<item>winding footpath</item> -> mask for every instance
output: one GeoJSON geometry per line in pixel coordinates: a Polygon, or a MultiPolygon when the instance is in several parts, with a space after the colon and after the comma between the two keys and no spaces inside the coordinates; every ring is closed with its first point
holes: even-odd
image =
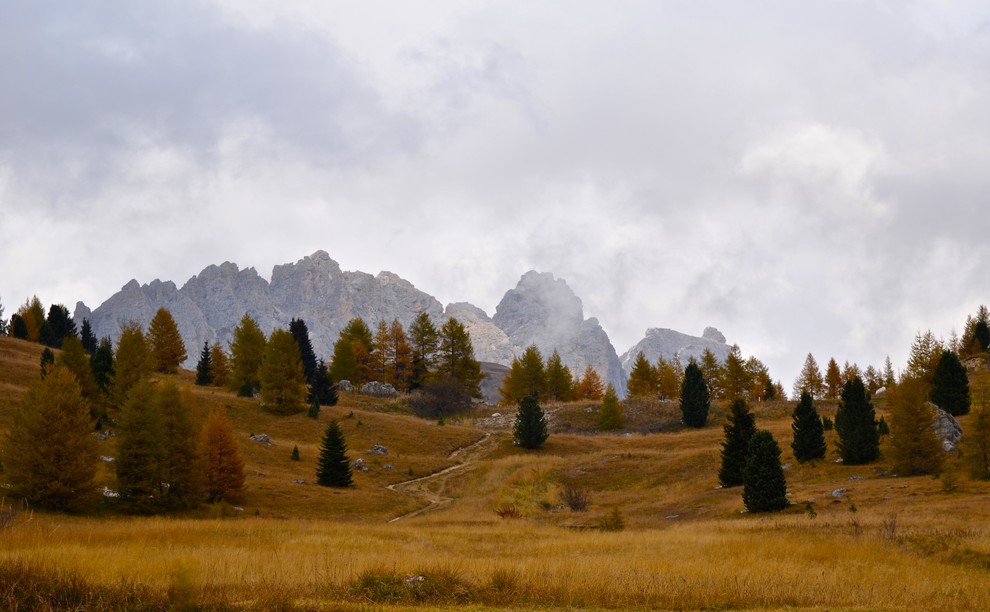
{"type": "Polygon", "coordinates": [[[390,519],[387,523],[392,523],[424,514],[439,509],[454,500],[430,489],[435,482],[444,482],[453,474],[471,465],[473,458],[487,452],[489,444],[493,437],[491,432],[485,432],[479,440],[456,449],[449,454],[447,458],[452,459],[463,457],[461,462],[445,468],[428,475],[388,485],[384,488],[389,490],[419,498],[427,502],[427,506],[400,515],[390,519]]]}

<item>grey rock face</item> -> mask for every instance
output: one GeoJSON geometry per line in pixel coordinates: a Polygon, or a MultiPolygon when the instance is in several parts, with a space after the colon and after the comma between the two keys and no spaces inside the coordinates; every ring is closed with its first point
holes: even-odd
{"type": "Polygon", "coordinates": [[[576,378],[589,366],[593,367],[605,382],[613,384],[620,396],[624,396],[625,382],[622,367],[609,338],[596,319],[584,319],[582,302],[562,279],[556,279],[552,274],[530,271],[523,275],[516,288],[507,292],[497,307],[493,320],[520,352],[530,345],[536,345],[546,359],[556,349],[564,363],[576,378]]]}
{"type": "Polygon", "coordinates": [[[956,450],[963,435],[962,427],[956,418],[947,412],[930,402],[927,404],[931,408],[934,415],[931,427],[936,433],[936,435],[942,443],[943,450],[946,452],[952,452],[956,450]]]}
{"type": "Polygon", "coordinates": [[[498,327],[484,311],[468,303],[449,303],[444,312],[444,320],[454,318],[463,325],[470,335],[476,359],[481,362],[488,362],[500,364],[511,364],[512,360],[521,355],[522,351],[512,343],[504,331],[498,327]]]}
{"type": "Polygon", "coordinates": [[[724,335],[710,327],[705,329],[705,335],[701,337],[694,337],[674,330],[661,328],[651,328],[647,330],[645,337],[621,356],[620,360],[625,371],[629,371],[637,355],[641,350],[649,363],[656,363],[661,356],[668,360],[678,357],[685,367],[691,358],[700,359],[706,349],[710,350],[720,361],[724,361],[728,355],[731,348],[725,341],[724,335]]]}

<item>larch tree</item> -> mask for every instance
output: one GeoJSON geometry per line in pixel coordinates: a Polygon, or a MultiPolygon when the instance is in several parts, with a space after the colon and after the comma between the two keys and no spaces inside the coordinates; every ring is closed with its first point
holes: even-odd
{"type": "Polygon", "coordinates": [[[917,379],[925,383],[930,390],[934,380],[935,371],[944,349],[942,344],[929,329],[924,333],[917,333],[911,348],[906,369],[904,373],[905,377],[917,379]]]}
{"type": "Polygon", "coordinates": [[[138,323],[132,322],[124,326],[118,342],[113,367],[113,376],[112,405],[119,411],[126,402],[131,389],[139,382],[147,377],[152,372],[152,364],[148,344],[141,327],[138,323]]]}
{"type": "Polygon", "coordinates": [[[945,454],[941,442],[932,426],[935,419],[935,412],[927,401],[927,388],[924,382],[913,378],[908,378],[886,395],[890,413],[890,452],[894,470],[900,475],[933,474],[940,474],[945,454]]]}
{"type": "MultiPolygon", "coordinates": [[[[24,326],[24,334],[23,338],[32,342],[39,342],[40,332],[42,327],[46,322],[45,311],[38,297],[35,295],[19,308],[18,313],[21,322],[24,326]]],[[[22,336],[15,334],[15,337],[22,337],[22,336]]]]}
{"type": "Polygon", "coordinates": [[[245,314],[233,333],[233,339],[230,345],[231,354],[230,359],[230,375],[227,387],[245,397],[252,397],[261,387],[258,373],[265,353],[266,337],[256,322],[249,315],[245,314]]]}
{"type": "Polygon", "coordinates": [[[781,452],[775,439],[769,431],[759,430],[752,435],[748,448],[743,487],[743,501],[748,512],[755,513],[781,511],[789,505],[786,495],[786,481],[780,461],[781,452]]]}
{"type": "Polygon", "coordinates": [[[439,333],[427,313],[423,311],[418,314],[410,327],[409,334],[410,343],[412,350],[411,357],[412,361],[411,382],[410,388],[415,389],[421,387],[426,381],[435,366],[435,359],[439,344],[439,333]]]}
{"type": "Polygon", "coordinates": [[[209,415],[200,433],[198,443],[198,452],[203,464],[202,481],[208,503],[237,502],[243,497],[245,486],[245,465],[225,412],[220,409],[214,409],[209,415]]]}
{"type": "Polygon", "coordinates": [[[893,387],[896,383],[897,378],[889,355],[885,357],[884,367],[882,375],[884,387],[888,388],[893,387]]]}
{"type": "Polygon", "coordinates": [[[266,345],[259,373],[261,400],[265,409],[275,414],[284,415],[294,414],[304,410],[308,389],[298,346],[292,333],[282,329],[276,329],[271,335],[266,345]]]}
{"type": "Polygon", "coordinates": [[[200,355],[199,361],[197,362],[195,384],[201,386],[211,385],[213,383],[212,362],[212,357],[210,347],[208,341],[204,341],[203,348],[200,355]]]}
{"type": "Polygon", "coordinates": [[[603,431],[609,431],[623,429],[624,423],[622,409],[613,385],[609,384],[602,399],[599,416],[599,429],[603,431]]]}
{"type": "Polygon", "coordinates": [[[575,391],[576,399],[583,400],[599,400],[603,398],[605,387],[599,375],[591,366],[587,366],[576,386],[575,391]]]}
{"type": "Polygon", "coordinates": [[[455,318],[450,318],[445,322],[440,331],[440,342],[437,355],[437,375],[442,379],[452,380],[467,396],[481,398],[480,384],[485,375],[481,371],[479,362],[475,359],[473,347],[470,337],[462,324],[455,318]]]}
{"type": "Polygon", "coordinates": [[[544,371],[546,384],[545,391],[549,401],[565,402],[573,399],[574,381],[570,370],[567,366],[563,364],[560,355],[555,349],[547,360],[544,371]]]}
{"type": "Polygon", "coordinates": [[[116,455],[114,463],[116,470],[118,492],[129,511],[145,514],[159,511],[162,507],[165,490],[163,486],[163,464],[166,453],[166,443],[164,435],[164,426],[155,386],[145,378],[132,386],[121,409],[116,432],[116,455]]]}
{"type": "Polygon", "coordinates": [[[169,483],[164,496],[165,505],[171,508],[185,508],[195,506],[200,500],[202,485],[202,468],[197,450],[197,431],[193,414],[193,396],[190,392],[182,393],[174,381],[167,380],[157,389],[156,398],[161,419],[164,444],[161,467],[162,482],[169,483]]]}
{"type": "Polygon", "coordinates": [[[835,359],[831,357],[826,368],[826,372],[824,377],[825,389],[825,398],[830,399],[838,399],[840,395],[845,382],[843,376],[835,359]]]}
{"type": "Polygon", "coordinates": [[[756,431],[754,418],[745,400],[738,398],[733,401],[729,423],[723,426],[724,432],[721,455],[721,464],[718,474],[719,482],[722,487],[731,487],[743,485],[750,439],[756,431]]]}
{"type": "Polygon", "coordinates": [[[386,381],[399,391],[410,391],[413,375],[413,349],[404,328],[397,318],[390,323],[388,336],[390,361],[386,370],[387,374],[386,381]]]}
{"type": "Polygon", "coordinates": [[[704,427],[707,421],[710,405],[710,397],[708,388],[703,374],[697,363],[691,361],[686,368],[680,394],[680,406],[682,414],[682,419],[685,425],[698,428],[704,427]]]}
{"type": "Polygon", "coordinates": [[[154,371],[168,374],[175,373],[180,365],[187,359],[186,348],[176,323],[170,311],[161,306],[150,322],[148,332],[149,347],[154,371]]]}
{"type": "Polygon", "coordinates": [[[670,360],[666,360],[663,356],[660,356],[655,367],[657,378],[659,397],[663,400],[668,400],[678,397],[683,376],[683,367],[676,356],[670,360]]]}
{"type": "Polygon", "coordinates": [[[0,303],[0,336],[7,336],[9,332],[9,328],[8,321],[4,317],[4,308],[1,300],[0,303]]]}
{"type": "Polygon", "coordinates": [[[858,377],[845,383],[835,418],[835,429],[839,436],[838,447],[843,463],[849,465],[857,465],[871,462],[879,457],[879,436],[874,408],[862,382],[858,377]]]}
{"type": "Polygon", "coordinates": [[[533,344],[526,348],[521,357],[513,359],[509,372],[503,380],[500,389],[503,404],[516,404],[524,397],[535,392],[539,397],[547,398],[547,379],[542,356],[538,348],[533,344]]]}
{"type": "Polygon", "coordinates": [[[972,478],[979,480],[990,480],[990,372],[982,370],[973,373],[971,384],[972,401],[974,405],[974,415],[970,417],[971,427],[967,430],[962,442],[962,450],[972,478]]]}
{"type": "Polygon", "coordinates": [[[54,367],[55,363],[55,354],[49,347],[45,347],[41,354],[40,361],[40,374],[43,379],[54,367]]]}
{"type": "Polygon", "coordinates": [[[384,319],[380,319],[376,327],[370,354],[373,380],[381,382],[387,382],[387,370],[391,360],[388,325],[384,319]]]}
{"type": "Polygon", "coordinates": [[[324,434],[317,463],[316,478],[318,485],[328,487],[349,487],[354,485],[349,461],[346,454],[347,448],[342,429],[337,421],[332,419],[329,423],[324,434]]]}
{"type": "Polygon", "coordinates": [[[961,416],[969,413],[970,407],[970,394],[967,370],[953,351],[944,350],[935,369],[931,394],[931,400],[940,408],[954,416],[961,416]]]}
{"type": "Polygon", "coordinates": [[[545,415],[539,404],[536,394],[530,394],[520,400],[514,426],[514,439],[516,444],[523,448],[534,450],[542,447],[549,436],[547,420],[545,415]]]}
{"type": "Polygon", "coordinates": [[[80,339],[73,335],[62,340],[62,349],[56,360],[56,365],[61,365],[68,369],[75,377],[85,400],[90,406],[92,412],[91,416],[94,422],[98,415],[102,398],[100,391],[93,377],[90,365],[90,361],[86,354],[80,339]]]}
{"type": "Polygon", "coordinates": [[[371,363],[371,350],[373,346],[373,338],[370,330],[362,319],[357,318],[350,320],[341,332],[334,346],[329,369],[330,375],[334,381],[340,382],[346,380],[358,388],[365,383],[372,380],[373,374],[371,363]]]}
{"type": "Polygon", "coordinates": [[[90,434],[93,428],[90,406],[83,397],[75,376],[65,368],[57,367],[45,378],[32,381],[13,416],[3,449],[4,480],[12,486],[10,493],[39,507],[62,511],[79,511],[94,497],[98,460],[97,440],[90,434]]]}
{"type": "Polygon", "coordinates": [[[642,351],[640,351],[635,358],[631,369],[627,383],[627,395],[630,397],[650,397],[658,395],[658,383],[656,373],[642,351]]]}
{"type": "Polygon", "coordinates": [[[824,458],[826,453],[826,446],[823,423],[814,405],[812,397],[808,392],[804,392],[792,415],[792,423],[793,441],[791,447],[795,457],[800,463],[824,458]]]}
{"type": "Polygon", "coordinates": [[[807,392],[811,395],[813,399],[820,399],[824,395],[825,389],[825,382],[816,360],[811,353],[809,353],[798,377],[795,381],[793,390],[794,396],[799,397],[802,393],[807,392]]]}
{"type": "Polygon", "coordinates": [[[738,345],[732,345],[721,369],[720,385],[723,390],[722,398],[730,399],[745,399],[749,394],[751,383],[751,378],[738,345]]]}
{"type": "Polygon", "coordinates": [[[230,368],[229,359],[217,340],[210,348],[210,377],[214,386],[227,388],[230,376],[230,368]]]}
{"type": "Polygon", "coordinates": [[[703,352],[699,367],[703,375],[710,397],[714,398],[718,398],[722,397],[721,381],[722,377],[722,365],[714,353],[710,349],[706,348],[703,352]]]}

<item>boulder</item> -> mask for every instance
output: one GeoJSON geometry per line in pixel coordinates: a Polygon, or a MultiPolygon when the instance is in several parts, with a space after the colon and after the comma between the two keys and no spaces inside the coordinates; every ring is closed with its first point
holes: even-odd
{"type": "Polygon", "coordinates": [[[393,397],[398,395],[398,391],[390,384],[376,381],[372,381],[365,384],[361,388],[361,393],[367,395],[378,397],[393,397]]]}
{"type": "Polygon", "coordinates": [[[942,443],[943,450],[947,452],[952,452],[956,450],[963,433],[962,428],[957,419],[931,402],[927,402],[934,414],[933,420],[931,428],[935,431],[937,436],[942,443]]]}

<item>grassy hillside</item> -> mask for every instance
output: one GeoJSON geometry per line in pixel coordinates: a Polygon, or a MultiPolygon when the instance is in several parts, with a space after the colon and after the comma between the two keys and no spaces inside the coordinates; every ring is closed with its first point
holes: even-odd
{"type": "MultiPolygon", "coordinates": [[[[990,485],[970,480],[957,465],[940,479],[892,477],[884,460],[863,467],[834,464],[835,433],[828,433],[829,459],[811,466],[795,463],[789,448],[791,402],[753,405],[758,427],[772,431],[782,448],[792,507],[781,514],[751,516],[742,512],[741,490],[716,488],[724,410],[716,407],[710,426],[696,431],[679,428],[676,403],[641,403],[627,406],[627,431],[607,435],[595,434],[596,406],[587,402],[548,407],[553,434],[542,451],[526,452],[511,444],[511,409],[493,408],[443,426],[408,415],[400,403],[343,394],[339,406],[324,410],[318,423],[303,415],[276,418],[261,411],[255,401],[192,385],[192,373],[179,373],[180,384],[192,386],[199,415],[221,406],[229,414],[247,464],[247,496],[240,509],[205,507],[174,518],[130,518],[105,513],[81,517],[22,512],[0,530],[0,602],[35,608],[29,593],[44,593],[49,606],[100,608],[177,605],[187,600],[211,607],[343,609],[391,605],[628,608],[748,608],[987,609],[990,597],[984,586],[990,566],[990,485]],[[320,437],[330,417],[341,421],[352,458],[363,457],[370,471],[356,472],[354,489],[332,490],[312,485],[320,437]],[[565,485],[584,491],[591,503],[585,512],[571,512],[560,500],[565,485]],[[617,508],[627,528],[615,533],[593,529],[617,508]],[[248,440],[250,433],[270,435],[272,447],[248,440]],[[514,507],[520,518],[500,518],[496,510],[514,507]],[[375,443],[389,448],[387,457],[368,452],[375,443]],[[298,445],[303,461],[289,461],[293,445],[298,445]]],[[[25,385],[37,375],[41,349],[37,345],[0,337],[0,433],[5,433],[25,385]]],[[[818,410],[834,417],[835,406],[822,402],[818,410]]],[[[105,466],[101,484],[113,485],[111,471],[105,466]]],[[[100,452],[113,455],[112,438],[100,452]]]]}

